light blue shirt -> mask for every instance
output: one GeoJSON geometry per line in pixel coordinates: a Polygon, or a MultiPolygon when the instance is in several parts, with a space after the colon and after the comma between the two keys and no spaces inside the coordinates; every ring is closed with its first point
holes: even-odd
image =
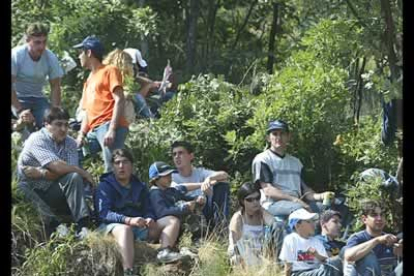
{"type": "MultiPolygon", "coordinates": [[[[215,173],[215,171],[210,170],[200,167],[194,168],[196,167],[194,167],[190,176],[186,177],[183,176],[178,173],[173,173],[172,176],[172,182],[173,180],[172,186],[174,187],[181,184],[188,183],[195,183],[204,182],[205,179],[215,173]]],[[[201,189],[197,189],[186,193],[188,194],[186,195],[194,198],[198,196],[202,195],[202,193],[201,189]]]]}
{"type": "Polygon", "coordinates": [[[47,80],[51,80],[62,77],[64,73],[55,54],[47,49],[42,54],[38,61],[33,61],[28,52],[28,45],[26,44],[21,46],[18,46],[12,49],[12,57],[11,61],[12,75],[16,77],[15,89],[16,91],[17,97],[44,97],[43,88],[47,80]]]}

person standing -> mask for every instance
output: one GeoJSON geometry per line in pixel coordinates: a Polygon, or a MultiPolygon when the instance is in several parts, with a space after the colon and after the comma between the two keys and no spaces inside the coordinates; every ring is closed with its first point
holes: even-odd
{"type": "Polygon", "coordinates": [[[17,118],[25,122],[35,119],[36,127],[40,129],[43,123],[43,118],[45,111],[51,106],[43,91],[45,81],[48,80],[50,84],[52,106],[61,106],[61,79],[64,73],[55,54],[48,49],[46,49],[49,30],[48,25],[38,22],[29,24],[25,32],[26,38],[26,44],[12,48],[11,64],[12,72],[12,97],[11,101],[12,107],[12,111],[17,118]]]}
{"type": "Polygon", "coordinates": [[[90,150],[92,154],[102,150],[105,168],[105,172],[112,172],[112,151],[116,149],[122,149],[128,132],[128,122],[123,115],[123,109],[125,100],[122,83],[123,83],[121,72],[115,65],[104,65],[102,61],[104,53],[104,47],[97,37],[89,36],[84,39],[82,43],[75,45],[74,48],[80,49],[79,57],[82,67],[92,70],[84,86],[81,102],[81,106],[85,113],[82,120],[81,127],[77,139],[78,147],[80,147],[85,143],[84,139],[86,138],[90,150]]]}

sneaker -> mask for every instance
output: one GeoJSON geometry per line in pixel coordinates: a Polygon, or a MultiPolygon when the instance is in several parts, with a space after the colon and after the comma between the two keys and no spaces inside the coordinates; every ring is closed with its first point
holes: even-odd
{"type": "Polygon", "coordinates": [[[168,248],[163,248],[157,255],[157,260],[162,263],[170,263],[175,262],[179,260],[183,257],[180,253],[170,251],[172,250],[168,248]]]}
{"type": "Polygon", "coordinates": [[[188,256],[192,258],[193,259],[199,258],[198,257],[198,255],[196,253],[192,252],[190,248],[186,247],[182,247],[180,250],[180,254],[184,256],[188,256]]]}
{"type": "Polygon", "coordinates": [[[56,229],[57,237],[62,238],[63,238],[69,235],[69,229],[66,225],[62,223],[63,224],[59,224],[56,229]]]}
{"type": "Polygon", "coordinates": [[[122,275],[127,276],[136,276],[138,275],[134,274],[134,272],[132,268],[128,269],[126,269],[124,270],[124,274],[122,275]]]}
{"type": "Polygon", "coordinates": [[[80,231],[77,232],[75,236],[77,236],[75,237],[81,240],[85,238],[86,238],[86,237],[89,233],[89,229],[85,227],[82,227],[80,231]]]}

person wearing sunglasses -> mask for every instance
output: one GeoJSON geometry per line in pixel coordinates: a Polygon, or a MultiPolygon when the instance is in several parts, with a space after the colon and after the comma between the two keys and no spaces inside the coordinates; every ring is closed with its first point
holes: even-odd
{"type": "Polygon", "coordinates": [[[272,237],[282,237],[280,227],[278,227],[273,216],[262,208],[260,204],[260,193],[259,186],[250,182],[242,184],[237,193],[237,197],[240,208],[231,218],[229,229],[229,245],[228,252],[232,264],[240,264],[246,266],[260,265],[262,259],[266,254],[273,255],[277,255],[275,248],[271,246],[272,237]]]}

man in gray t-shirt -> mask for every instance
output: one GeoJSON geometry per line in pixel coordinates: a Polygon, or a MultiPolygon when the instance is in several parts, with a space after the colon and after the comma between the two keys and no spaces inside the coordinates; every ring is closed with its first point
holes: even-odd
{"type": "Polygon", "coordinates": [[[172,173],[173,186],[180,185],[185,185],[188,191],[188,195],[195,198],[201,195],[205,195],[207,200],[203,212],[206,218],[212,225],[216,225],[218,223],[226,223],[229,215],[229,197],[230,191],[228,182],[228,174],[224,171],[215,171],[199,167],[195,167],[191,164],[194,157],[193,148],[190,143],[183,141],[176,141],[171,146],[174,163],[179,173],[172,173]]]}
{"type": "Polygon", "coordinates": [[[292,212],[301,208],[305,208],[309,211],[319,212],[323,204],[316,204],[316,201],[322,201],[326,198],[332,200],[333,196],[333,192],[316,193],[304,183],[301,177],[303,166],[299,159],[291,155],[286,152],[291,135],[287,123],[281,120],[277,120],[269,123],[267,130],[267,140],[270,144],[270,148],[259,154],[254,158],[252,165],[253,181],[261,185],[261,204],[268,212],[275,216],[287,216],[292,212]]]}
{"type": "Polygon", "coordinates": [[[30,121],[35,119],[37,128],[42,128],[44,112],[50,105],[43,92],[43,86],[48,78],[51,89],[51,100],[53,106],[60,106],[61,102],[61,93],[60,80],[63,75],[63,71],[55,54],[46,48],[47,40],[49,29],[45,24],[39,23],[34,23],[29,25],[26,31],[26,44],[21,46],[13,47],[12,52],[11,64],[12,72],[12,111],[17,118],[23,121],[30,121]]]}

